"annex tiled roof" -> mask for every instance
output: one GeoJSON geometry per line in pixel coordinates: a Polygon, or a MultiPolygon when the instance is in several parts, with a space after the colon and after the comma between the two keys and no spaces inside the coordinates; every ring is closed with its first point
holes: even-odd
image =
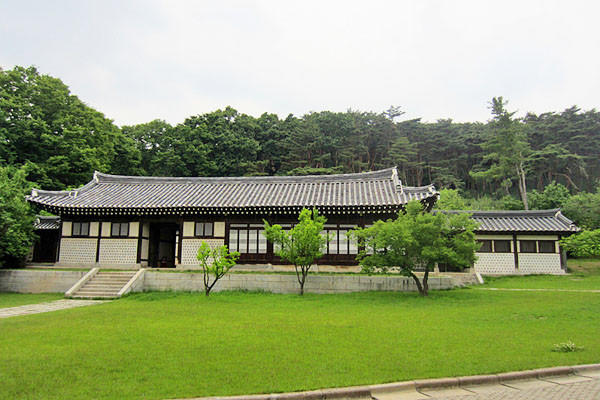
{"type": "Polygon", "coordinates": [[[550,210],[531,210],[527,211],[523,210],[513,211],[447,211],[452,213],[463,212],[467,212],[473,215],[471,218],[479,223],[478,232],[559,232],[575,232],[579,230],[574,223],[562,214],[559,209],[552,209],[550,210]]]}
{"type": "Polygon", "coordinates": [[[54,230],[60,228],[60,217],[54,216],[36,216],[34,223],[34,230],[54,230]]]}
{"type": "Polygon", "coordinates": [[[56,213],[96,213],[102,210],[169,210],[202,209],[206,210],[308,207],[329,208],[364,207],[398,207],[412,200],[436,200],[438,193],[433,186],[407,187],[401,184],[395,167],[378,171],[350,174],[307,176],[232,177],[147,177],[110,175],[96,172],[91,182],[78,189],[70,191],[53,191],[33,190],[28,200],[56,213]]]}

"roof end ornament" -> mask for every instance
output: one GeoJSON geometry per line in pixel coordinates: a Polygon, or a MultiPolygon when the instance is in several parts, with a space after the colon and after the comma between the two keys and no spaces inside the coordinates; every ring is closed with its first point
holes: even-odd
{"type": "Polygon", "coordinates": [[[39,194],[37,189],[32,189],[31,194],[32,197],[37,197],[39,194]]]}
{"type": "Polygon", "coordinates": [[[98,171],[94,171],[93,180],[95,183],[99,183],[98,171]]]}

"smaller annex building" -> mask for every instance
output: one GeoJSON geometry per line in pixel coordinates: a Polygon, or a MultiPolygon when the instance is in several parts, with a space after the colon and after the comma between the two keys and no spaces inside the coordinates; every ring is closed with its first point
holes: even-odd
{"type": "MultiPolygon", "coordinates": [[[[579,229],[557,209],[550,210],[486,211],[464,211],[473,214],[471,218],[479,223],[479,228],[475,231],[477,240],[481,243],[481,248],[476,254],[478,258],[474,266],[474,271],[483,274],[560,274],[566,272],[566,256],[560,247],[559,240],[563,237],[577,232],[579,229]]],[[[463,211],[447,211],[457,213],[463,211]]]]}

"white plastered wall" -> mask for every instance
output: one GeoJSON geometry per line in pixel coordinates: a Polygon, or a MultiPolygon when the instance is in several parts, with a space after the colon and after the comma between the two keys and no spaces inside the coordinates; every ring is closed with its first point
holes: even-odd
{"type": "Polygon", "coordinates": [[[203,241],[207,243],[212,248],[216,248],[225,244],[225,222],[220,221],[214,222],[213,233],[215,238],[191,238],[195,233],[195,221],[184,221],[183,226],[183,233],[181,263],[178,267],[187,269],[200,268],[197,258],[197,253],[200,246],[203,241]]]}
{"type": "Polygon", "coordinates": [[[71,238],[67,237],[65,238],[61,238],[60,247],[59,264],[92,264],[96,262],[97,238],[71,238]]]}
{"type": "Polygon", "coordinates": [[[224,245],[224,239],[218,238],[213,239],[183,239],[182,246],[182,258],[181,267],[187,269],[196,268],[200,268],[199,263],[197,257],[197,253],[200,246],[203,241],[207,243],[211,248],[215,248],[224,245]]]}
{"type": "Polygon", "coordinates": [[[511,253],[498,253],[476,252],[477,259],[478,258],[474,265],[475,272],[483,274],[513,274],[516,272],[514,259],[512,235],[493,235],[477,234],[475,239],[482,240],[510,240],[511,246],[511,253]]]}
{"type": "Polygon", "coordinates": [[[139,222],[132,220],[129,224],[129,236],[126,238],[111,238],[111,222],[102,222],[102,237],[100,240],[100,247],[98,263],[102,265],[131,265],[137,263],[137,255],[139,228],[139,222]]]}
{"type": "MultiPolygon", "coordinates": [[[[558,235],[517,235],[517,240],[555,240],[555,253],[519,253],[519,274],[560,274],[564,273],[561,267],[561,257],[559,250],[558,235]]],[[[520,250],[520,241],[519,244],[519,252],[520,250]]]]}
{"type": "Polygon", "coordinates": [[[90,237],[86,237],[82,238],[78,237],[70,237],[72,233],[72,221],[62,221],[62,236],[60,240],[60,247],[58,263],[61,264],[90,264],[95,263],[96,259],[97,243],[97,237],[93,237],[92,236],[93,229],[96,229],[96,236],[97,236],[98,223],[90,223],[90,237]]]}

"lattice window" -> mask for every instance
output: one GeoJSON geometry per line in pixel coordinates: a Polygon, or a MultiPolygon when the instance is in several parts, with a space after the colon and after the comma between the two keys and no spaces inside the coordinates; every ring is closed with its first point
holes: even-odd
{"type": "Polygon", "coordinates": [[[195,232],[194,236],[199,237],[205,237],[209,238],[214,237],[214,223],[212,222],[196,222],[195,225],[195,232]]]}
{"type": "Polygon", "coordinates": [[[264,234],[264,226],[261,224],[230,224],[229,229],[229,247],[230,251],[236,251],[242,254],[267,254],[267,240],[264,234]]]}
{"type": "Polygon", "coordinates": [[[72,236],[77,237],[88,237],[89,235],[89,231],[90,223],[88,222],[73,222],[72,225],[72,236]]]}
{"type": "Polygon", "coordinates": [[[129,222],[113,222],[111,225],[111,236],[114,237],[125,237],[129,236],[129,222]]]}

